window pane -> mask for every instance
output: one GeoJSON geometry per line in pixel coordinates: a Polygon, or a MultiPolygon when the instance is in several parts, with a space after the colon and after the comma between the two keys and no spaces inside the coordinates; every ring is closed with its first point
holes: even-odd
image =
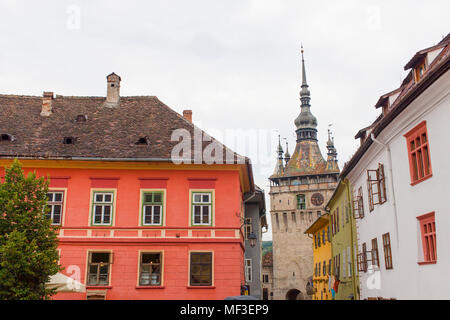
{"type": "Polygon", "coordinates": [[[212,259],[212,254],[210,253],[202,253],[200,254],[201,258],[201,262],[204,263],[211,263],[212,259]]]}
{"type": "Polygon", "coordinates": [[[424,147],[423,149],[424,155],[423,154],[424,158],[425,164],[424,162],[425,169],[425,173],[427,176],[430,172],[430,163],[429,158],[428,147],[424,147]]]}
{"type": "Polygon", "coordinates": [[[194,202],[196,203],[200,203],[201,201],[201,194],[194,194],[194,202]]]}
{"type": "Polygon", "coordinates": [[[110,194],[105,194],[104,197],[104,202],[111,202],[112,200],[112,195],[110,194]]]}
{"type": "Polygon", "coordinates": [[[159,263],[160,261],[160,254],[158,253],[145,253],[147,254],[143,254],[143,263],[159,263]]]}
{"type": "Polygon", "coordinates": [[[414,180],[418,180],[418,173],[417,162],[417,158],[416,153],[413,153],[412,156],[413,175],[413,178],[414,180]]]}
{"type": "Polygon", "coordinates": [[[111,206],[104,206],[104,210],[103,223],[107,223],[108,224],[110,223],[111,213],[111,206]]]}
{"type": "Polygon", "coordinates": [[[60,215],[61,211],[61,205],[55,205],[51,206],[53,207],[53,215],[60,215]]]}
{"type": "Polygon", "coordinates": [[[53,195],[55,194],[51,193],[47,193],[47,200],[48,202],[52,202],[53,200],[53,195]]]}
{"type": "Polygon", "coordinates": [[[198,254],[192,253],[191,256],[191,263],[197,263],[201,261],[201,256],[198,254]]]}
{"type": "Polygon", "coordinates": [[[152,206],[144,206],[144,223],[147,224],[151,224],[152,222],[152,206]]]}
{"type": "Polygon", "coordinates": [[[92,274],[96,274],[97,272],[97,265],[90,265],[89,269],[89,273],[92,274]]]}
{"type": "Polygon", "coordinates": [[[421,145],[420,138],[421,137],[417,137],[415,141],[416,143],[416,147],[419,147],[421,145]]]}
{"type": "Polygon", "coordinates": [[[427,138],[425,133],[423,133],[422,136],[422,143],[426,143],[427,142],[427,138]]]}
{"type": "Polygon", "coordinates": [[[94,221],[96,223],[101,223],[102,213],[102,206],[98,205],[96,205],[94,209],[95,210],[95,214],[94,221]]]}
{"type": "Polygon", "coordinates": [[[97,283],[97,275],[95,274],[91,274],[89,275],[88,284],[92,285],[96,285],[97,283]]]}
{"type": "Polygon", "coordinates": [[[62,200],[62,193],[55,193],[54,197],[54,201],[57,202],[61,202],[62,200]]]}
{"type": "Polygon", "coordinates": [[[148,203],[151,203],[152,202],[152,198],[153,196],[150,192],[149,194],[145,194],[145,198],[144,201],[148,203]]]}
{"type": "Polygon", "coordinates": [[[194,223],[201,223],[201,206],[194,206],[194,223]]]}
{"type": "Polygon", "coordinates": [[[160,212],[161,207],[159,206],[154,206],[153,209],[153,223],[156,224],[160,224],[161,220],[161,216],[160,212]]]}
{"type": "Polygon", "coordinates": [[[208,194],[204,194],[202,197],[202,202],[207,203],[211,202],[210,201],[210,195],[208,194]]]}
{"type": "Polygon", "coordinates": [[[102,285],[107,285],[108,283],[108,275],[106,274],[100,274],[99,279],[99,283],[97,284],[102,285]]]}
{"type": "Polygon", "coordinates": [[[142,285],[149,285],[151,284],[150,273],[144,272],[146,273],[142,272],[141,272],[139,284],[142,285]]]}
{"type": "Polygon", "coordinates": [[[424,175],[423,160],[422,154],[422,150],[418,150],[417,153],[419,158],[418,162],[419,168],[419,176],[421,179],[424,175]]]}
{"type": "Polygon", "coordinates": [[[109,263],[110,257],[110,253],[100,252],[95,252],[91,253],[91,259],[92,263],[109,263]]]}
{"type": "Polygon", "coordinates": [[[95,197],[95,201],[98,202],[103,202],[103,194],[96,194],[95,197]]]}
{"type": "Polygon", "coordinates": [[[202,223],[210,223],[209,220],[209,206],[203,206],[202,209],[202,223]]]}
{"type": "Polygon", "coordinates": [[[161,203],[162,201],[162,193],[154,193],[154,199],[153,201],[157,203],[161,203]]]}
{"type": "Polygon", "coordinates": [[[55,205],[53,208],[53,223],[56,224],[60,224],[61,220],[61,205],[55,205]]]}

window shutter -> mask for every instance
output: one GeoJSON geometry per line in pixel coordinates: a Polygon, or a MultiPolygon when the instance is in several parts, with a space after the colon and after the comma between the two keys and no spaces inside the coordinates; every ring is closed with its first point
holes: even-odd
{"type": "Polygon", "coordinates": [[[379,164],[378,173],[379,181],[378,185],[379,191],[378,189],[379,195],[379,204],[381,204],[387,201],[386,193],[385,176],[384,169],[384,165],[380,163],[379,164]]]}
{"type": "Polygon", "coordinates": [[[375,171],[375,177],[376,175],[376,171],[372,170],[367,170],[367,182],[368,194],[369,210],[372,211],[374,210],[374,201],[373,196],[374,198],[373,189],[373,181],[377,182],[376,178],[375,181],[372,176],[374,173],[375,171]]]}

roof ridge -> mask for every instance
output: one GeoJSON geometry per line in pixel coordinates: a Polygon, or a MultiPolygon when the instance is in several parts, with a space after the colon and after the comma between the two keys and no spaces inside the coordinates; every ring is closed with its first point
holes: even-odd
{"type": "Polygon", "coordinates": [[[0,97],[13,98],[42,98],[41,96],[25,95],[6,94],[1,94],[0,92],[0,97]]]}

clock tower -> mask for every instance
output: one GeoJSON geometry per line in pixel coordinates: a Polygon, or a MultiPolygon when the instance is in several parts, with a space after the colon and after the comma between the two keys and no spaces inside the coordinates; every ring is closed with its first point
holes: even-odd
{"type": "Polygon", "coordinates": [[[306,77],[305,64],[302,47],[302,82],[300,94],[300,114],[295,120],[297,142],[293,153],[283,166],[283,149],[279,140],[278,153],[278,160],[274,173],[269,177],[270,183],[270,205],[273,239],[273,253],[274,299],[280,300],[285,299],[291,300],[310,299],[311,293],[309,289],[313,274],[313,241],[304,232],[319,216],[325,213],[325,206],[332,194],[337,184],[339,172],[337,161],[337,154],[330,130],[328,134],[327,149],[327,161],[323,158],[318,144],[317,133],[317,118],[311,113],[310,92],[306,77]]]}

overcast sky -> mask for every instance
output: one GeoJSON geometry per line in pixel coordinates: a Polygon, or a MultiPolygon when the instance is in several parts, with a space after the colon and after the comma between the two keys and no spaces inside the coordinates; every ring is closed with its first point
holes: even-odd
{"type": "MultiPolygon", "coordinates": [[[[312,112],[318,119],[319,141],[324,157],[328,123],[332,123],[341,168],[359,146],[354,136],[359,129],[368,125],[377,117],[378,111],[373,107],[380,95],[397,88],[405,74],[403,67],[416,51],[435,44],[450,31],[450,2],[446,0],[424,1],[317,1],[210,0],[154,1],[32,1],[0,0],[0,94],[42,95],[43,90],[65,95],[104,96],[106,92],[106,75],[114,71],[122,77],[121,95],[154,95],[179,113],[184,109],[192,109],[194,122],[217,138],[229,131],[236,133],[240,130],[256,133],[256,143],[250,139],[246,147],[229,145],[242,154],[252,156],[256,183],[268,192],[268,178],[275,166],[275,138],[278,132],[289,141],[291,154],[295,143],[293,120],[299,115],[300,65],[300,43],[304,46],[308,81],[312,96],[312,112]]],[[[270,234],[265,234],[265,239],[271,238],[270,234]]]]}

